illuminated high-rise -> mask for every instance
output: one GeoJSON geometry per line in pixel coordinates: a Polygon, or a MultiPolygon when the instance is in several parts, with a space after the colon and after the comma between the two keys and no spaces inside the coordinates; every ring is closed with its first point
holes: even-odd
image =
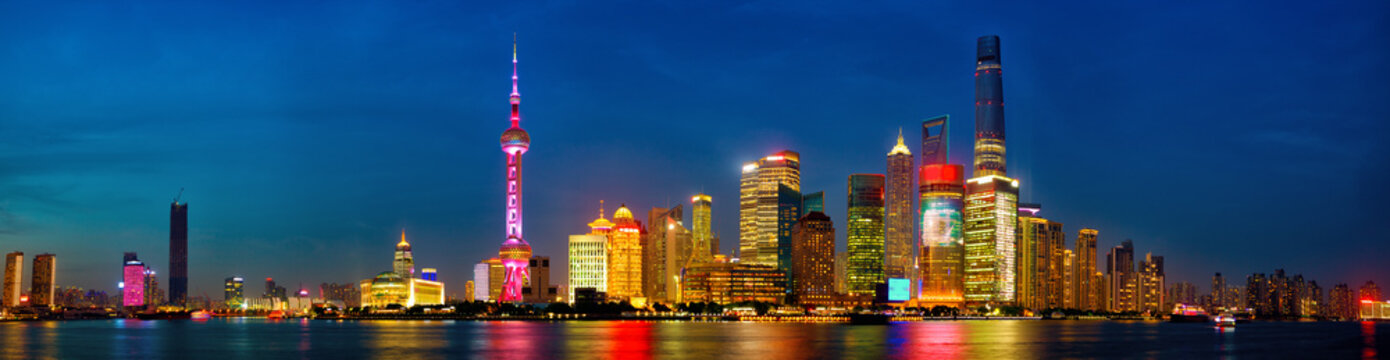
{"type": "Polygon", "coordinates": [[[782,243],[790,241],[789,234],[778,230],[790,230],[790,226],[801,213],[792,215],[781,206],[789,201],[788,191],[800,193],[800,162],[798,152],[783,150],[753,162],[746,163],[743,167],[740,185],[740,222],[739,253],[740,263],[759,265],[776,266],[788,264],[789,248],[782,243]],[[790,190],[782,190],[781,186],[786,186],[790,190]]]}
{"type": "Polygon", "coordinates": [[[1062,292],[1063,254],[1065,235],[1063,231],[1063,224],[1037,216],[1040,205],[1019,205],[1018,260],[1018,274],[1017,289],[1019,305],[1039,311],[1045,309],[1062,306],[1062,292]]]}
{"type": "Polygon", "coordinates": [[[690,233],[681,222],[683,215],[683,207],[678,205],[670,209],[654,208],[648,213],[648,229],[643,246],[643,293],[651,302],[672,303],[677,302],[680,290],[677,278],[688,263],[691,250],[690,233]]]}
{"type": "Polygon", "coordinates": [[[1000,51],[1000,40],[998,36],[990,35],[977,38],[977,63],[975,73],[975,108],[976,134],[974,148],[974,176],[981,177],[994,175],[1006,177],[1004,104],[1002,90],[1002,63],[1000,51]]]}
{"type": "Polygon", "coordinates": [[[634,218],[631,212],[624,204],[615,213],[613,221],[613,228],[608,236],[608,299],[629,299],[643,296],[642,289],[642,235],[643,231],[642,224],[634,218]]]}
{"type": "Polygon", "coordinates": [[[1227,287],[1225,279],[1220,272],[1216,272],[1212,278],[1211,305],[1212,310],[1222,309],[1234,304],[1229,305],[1224,303],[1226,297],[1225,292],[1227,287]]]}
{"type": "Polygon", "coordinates": [[[474,265],[473,270],[473,274],[474,290],[471,294],[473,300],[478,301],[489,301],[491,295],[490,291],[491,287],[490,282],[491,277],[490,264],[486,259],[474,265]]]}
{"type": "Polygon", "coordinates": [[[1016,245],[1018,181],[998,175],[988,175],[969,179],[966,184],[966,195],[964,211],[965,230],[964,234],[965,286],[965,299],[968,304],[1013,304],[1016,300],[1017,249],[1016,245]]]}
{"type": "Polygon", "coordinates": [[[188,278],[187,261],[188,229],[188,203],[179,203],[177,199],[171,204],[170,217],[169,254],[169,303],[174,306],[183,307],[187,305],[188,278]]]}
{"type": "Polygon", "coordinates": [[[402,230],[400,241],[396,244],[393,262],[393,270],[404,279],[410,279],[415,277],[415,271],[411,244],[407,242],[404,230],[402,230]]]}
{"type": "Polygon", "coordinates": [[[1016,303],[1017,250],[1016,246],[1017,208],[1019,184],[1017,180],[1006,177],[1005,162],[1005,131],[999,38],[995,36],[982,36],[977,41],[977,53],[975,107],[976,132],[974,148],[974,177],[966,182],[965,219],[965,275],[966,301],[970,304],[1012,304],[1016,303]]]}
{"type": "Polygon", "coordinates": [[[506,239],[499,251],[499,256],[505,269],[500,302],[523,302],[522,289],[529,276],[527,272],[532,250],[529,244],[524,240],[522,230],[522,156],[529,148],[530,141],[528,133],[520,127],[518,80],[516,51],[514,46],[513,60],[512,91],[510,95],[511,113],[510,122],[512,126],[503,132],[500,141],[502,149],[506,155],[506,192],[505,207],[506,239]]]}
{"type": "Polygon", "coordinates": [[[17,251],[6,254],[5,259],[5,266],[3,284],[3,297],[0,297],[0,309],[7,308],[17,307],[20,303],[22,281],[23,259],[23,253],[17,251]]]}
{"type": "Polygon", "coordinates": [[[575,288],[592,288],[599,292],[607,292],[608,274],[608,235],[612,231],[614,224],[605,218],[601,206],[599,212],[599,218],[588,224],[591,229],[589,233],[580,235],[569,235],[569,255],[568,260],[569,268],[567,288],[570,301],[575,301],[575,288]]]}
{"type": "Polygon", "coordinates": [[[1164,266],[1164,258],[1160,256],[1155,256],[1151,253],[1146,253],[1144,260],[1139,263],[1136,286],[1136,311],[1157,314],[1164,313],[1165,298],[1166,278],[1164,266]]]}
{"type": "Polygon", "coordinates": [[[717,249],[712,247],[713,236],[711,223],[712,217],[712,197],[705,194],[698,194],[691,198],[693,212],[692,217],[693,227],[691,236],[692,240],[692,248],[689,262],[692,264],[707,263],[713,261],[713,254],[717,253],[717,249]]]}
{"type": "Polygon", "coordinates": [[[41,306],[46,307],[55,305],[56,278],[56,255],[46,253],[34,256],[31,281],[30,302],[30,306],[41,306]]]}
{"type": "Polygon", "coordinates": [[[145,274],[147,270],[143,262],[139,260],[135,252],[126,252],[123,257],[122,280],[122,305],[125,307],[137,307],[145,305],[145,274]]]}
{"type": "Polygon", "coordinates": [[[849,176],[848,183],[847,222],[846,220],[848,261],[846,265],[846,291],[848,295],[861,296],[874,296],[877,284],[885,282],[884,271],[884,196],[885,176],[880,174],[854,174],[849,176]]]}
{"type": "Polygon", "coordinates": [[[497,302],[501,299],[506,271],[503,261],[499,257],[494,257],[484,261],[488,266],[488,283],[489,287],[487,288],[488,294],[487,300],[497,302]]]}
{"type": "Polygon", "coordinates": [[[1097,250],[1098,230],[1086,228],[1079,231],[1075,246],[1075,266],[1077,270],[1073,275],[1073,279],[1077,293],[1077,308],[1083,310],[1106,310],[1106,305],[1101,301],[1105,287],[1103,276],[1098,275],[1097,264],[1098,255],[1097,250]]]}
{"type": "Polygon", "coordinates": [[[1081,294],[1076,274],[1078,272],[1075,253],[1069,249],[1064,249],[1062,259],[1063,263],[1062,308],[1069,309],[1080,309],[1080,303],[1079,298],[1081,294]]]}
{"type": "Polygon", "coordinates": [[[920,238],[920,273],[921,288],[919,300],[926,304],[932,305],[959,306],[964,300],[963,225],[963,169],[962,165],[940,164],[926,164],[921,167],[919,172],[920,238]]]}
{"type": "Polygon", "coordinates": [[[229,277],[224,280],[224,301],[227,307],[233,309],[244,309],[246,304],[244,296],[244,279],[241,277],[229,277]]]}
{"type": "Polygon", "coordinates": [[[793,257],[793,270],[797,279],[792,290],[794,303],[805,305],[830,305],[835,294],[835,237],[833,224],[830,218],[820,211],[809,213],[798,220],[792,231],[793,257]]]}
{"type": "Polygon", "coordinates": [[[884,216],[885,230],[885,255],[884,270],[886,278],[916,279],[917,275],[913,274],[916,262],[914,258],[914,221],[917,212],[913,209],[913,199],[917,191],[913,189],[914,163],[913,155],[905,144],[900,128],[896,144],[887,155],[887,170],[885,180],[885,212],[884,216]]]}
{"type": "Polygon", "coordinates": [[[1134,249],[1132,240],[1127,239],[1119,245],[1111,249],[1107,256],[1106,276],[1109,282],[1107,287],[1109,291],[1109,311],[1137,311],[1138,305],[1137,301],[1138,277],[1135,271],[1134,256],[1134,249]]]}

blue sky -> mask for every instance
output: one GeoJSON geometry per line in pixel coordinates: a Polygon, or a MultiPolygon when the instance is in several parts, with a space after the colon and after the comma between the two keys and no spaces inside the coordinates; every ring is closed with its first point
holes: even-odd
{"type": "Polygon", "coordinates": [[[787,147],[802,153],[804,191],[826,190],[829,216],[842,223],[848,174],[882,171],[898,127],[912,132],[928,116],[952,114],[952,160],[967,163],[971,144],[974,39],[985,34],[1002,36],[1009,172],[1023,181],[1023,200],[1043,204],[1042,216],[1064,223],[1070,242],[1081,227],[1098,228],[1103,249],[1133,238],[1139,253],[1165,255],[1170,280],[1208,284],[1212,271],[1235,277],[1282,268],[1330,287],[1333,283],[1390,282],[1382,205],[1389,203],[1386,99],[1390,99],[1390,6],[1383,2],[1310,3],[1182,2],[1168,4],[985,2],[423,2],[195,3],[178,2],[92,3],[4,2],[0,8],[0,161],[0,251],[59,254],[59,284],[114,290],[121,252],[134,251],[160,271],[167,268],[167,205],[181,187],[190,206],[190,270],[192,294],[217,296],[224,276],[273,277],[285,284],[355,281],[389,268],[392,247],[402,227],[415,245],[418,267],[435,267],[458,294],[476,261],[494,254],[503,237],[500,133],[506,126],[512,33],[519,37],[523,126],[533,135],[526,165],[526,236],[537,254],[554,258],[553,279],[563,279],[566,235],[585,232],[600,199],[644,215],[650,207],[683,204],[701,190],[714,197],[715,225],[727,252],[737,244],[737,181],[741,163],[787,147]]]}

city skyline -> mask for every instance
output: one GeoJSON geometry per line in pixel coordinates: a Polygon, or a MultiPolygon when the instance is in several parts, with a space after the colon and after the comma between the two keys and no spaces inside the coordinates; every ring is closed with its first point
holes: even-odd
{"type": "MultiPolygon", "coordinates": [[[[439,265],[440,278],[460,291],[474,264],[497,254],[498,230],[501,226],[495,148],[480,147],[494,135],[500,107],[497,76],[504,67],[507,27],[519,31],[528,62],[528,127],[545,145],[527,161],[533,253],[554,258],[563,269],[567,235],[586,232],[594,202],[625,203],[635,210],[681,205],[685,197],[707,192],[712,197],[712,227],[727,255],[737,245],[739,163],[787,148],[802,153],[804,192],[827,190],[826,212],[837,223],[845,222],[845,178],[854,173],[882,173],[883,149],[890,146],[897,128],[914,129],[923,119],[945,113],[969,121],[973,39],[997,33],[1009,45],[1009,176],[1021,178],[1020,202],[1045,203],[1044,217],[1066,224],[1065,234],[1092,227],[1103,233],[1097,248],[1110,249],[1122,239],[1135,238],[1146,251],[1166,256],[1170,282],[1200,282],[1215,271],[1237,276],[1283,267],[1330,285],[1339,282],[1384,284],[1387,265],[1369,262],[1385,254],[1342,248],[1349,261],[1316,261],[1334,249],[1262,254],[1252,248],[1274,241],[1293,246],[1308,240],[1309,229],[1263,229],[1268,216],[1204,217],[1271,208],[1279,195],[1219,186],[1195,186],[1197,195],[1168,196],[1169,189],[1261,178],[1257,189],[1288,188],[1309,178],[1366,193],[1353,206],[1368,206],[1386,198],[1386,190],[1357,182],[1387,170],[1375,166],[1387,157],[1374,135],[1335,141],[1313,128],[1282,129],[1266,123],[1314,115],[1384,128],[1385,109],[1333,109],[1333,98],[1280,109],[1239,122],[1256,104],[1221,116],[1130,100],[1123,114],[1135,115],[1138,109],[1171,115],[1141,127],[1095,125],[1134,116],[1045,114],[1105,97],[1123,84],[1112,81],[1048,83],[1067,73],[1051,66],[1082,58],[1046,52],[1047,38],[1001,23],[997,29],[925,31],[932,64],[913,66],[896,56],[905,45],[880,42],[860,51],[866,59],[809,63],[803,68],[828,73],[838,65],[853,70],[850,75],[811,83],[830,96],[849,97],[824,104],[825,114],[777,115],[813,104],[819,95],[792,90],[742,117],[758,116],[751,127],[726,123],[715,136],[686,136],[703,128],[676,125],[659,129],[678,133],[680,150],[641,132],[642,125],[668,115],[686,118],[735,114],[703,101],[728,101],[735,109],[750,109],[743,101],[723,98],[681,101],[642,92],[650,87],[641,77],[677,76],[683,82],[740,93],[798,78],[782,71],[751,79],[744,87],[718,77],[706,82],[669,73],[696,63],[646,58],[638,75],[615,78],[616,84],[644,85],[613,92],[691,111],[690,114],[668,114],[658,106],[616,117],[595,104],[613,101],[582,96],[575,91],[594,85],[607,95],[606,82],[571,75],[593,69],[611,76],[612,67],[577,67],[562,60],[582,53],[534,22],[463,31],[475,36],[469,44],[422,36],[411,43],[417,62],[435,46],[450,49],[450,61],[465,59],[467,65],[429,63],[417,72],[389,72],[436,92],[422,100],[386,97],[357,107],[329,95],[384,95],[363,87],[294,99],[263,99],[238,114],[249,127],[176,117],[213,117],[200,105],[236,72],[204,72],[191,60],[182,71],[211,77],[183,84],[191,99],[146,84],[146,97],[117,97],[136,101],[128,111],[107,117],[84,113],[119,105],[103,97],[135,81],[89,69],[113,84],[73,92],[80,79],[56,84],[55,93],[24,91],[55,68],[36,65],[34,59],[67,59],[61,49],[40,48],[33,59],[6,56],[3,61],[39,75],[23,74],[0,94],[26,100],[0,110],[0,252],[55,253],[62,258],[57,285],[113,290],[120,270],[113,260],[117,253],[146,253],[146,265],[168,274],[168,225],[160,211],[176,188],[188,187],[184,199],[199,206],[188,214],[189,296],[217,295],[222,279],[275,277],[287,283],[351,282],[372,275],[386,263],[382,251],[401,228],[411,231],[413,243],[432,249],[419,262],[439,265]],[[1224,175],[1197,150],[1208,137],[1153,130],[1170,122],[1206,121],[1247,131],[1236,138],[1255,161],[1274,165],[1267,169],[1244,163],[1224,175]],[[174,148],[184,156],[151,155],[161,147],[136,146],[132,142],[168,137],[200,145],[174,148]],[[1350,168],[1358,176],[1309,177],[1293,165],[1350,168]],[[1367,169],[1340,162],[1333,155],[1363,147],[1367,169]],[[848,111],[850,102],[878,107],[868,122],[848,111]],[[1091,86],[1101,91],[1076,91],[1064,99],[1045,95],[1058,88],[1091,86]],[[176,105],[151,120],[130,120],[150,108],[176,105]],[[38,105],[67,98],[76,109],[47,110],[38,105]],[[886,87],[890,92],[861,98],[852,89],[886,87]],[[365,156],[358,162],[331,160],[338,150],[365,156]],[[452,72],[448,87],[419,77],[452,72]],[[1080,164],[1110,172],[1074,175],[1080,164]],[[397,148],[372,155],[353,148],[397,148]],[[315,184],[322,176],[346,175],[344,179],[315,184]],[[1127,137],[1077,136],[1088,131],[1127,137]],[[202,164],[204,160],[230,165],[228,170],[202,164]],[[602,123],[607,131],[589,132],[586,127],[602,123]],[[603,164],[633,162],[632,170],[603,164]],[[356,110],[312,110],[313,105],[356,110]],[[252,158],[277,153],[278,161],[252,158]],[[223,138],[199,132],[229,131],[223,138]]],[[[37,37],[76,36],[73,52],[101,54],[102,48],[89,40],[147,36],[162,40],[150,55],[188,45],[182,38],[131,31],[104,36],[80,28],[71,34],[51,29],[37,37]]],[[[630,44],[600,48],[611,53],[660,57],[691,50],[641,38],[622,38],[630,44]]],[[[731,44],[736,65],[767,71],[755,60],[769,54],[751,43],[731,44]]],[[[1348,245],[1372,246],[1383,239],[1364,222],[1332,229],[1363,237],[1348,245]]],[[[950,163],[969,165],[971,142],[957,140],[950,163]]],[[[1201,97],[1199,89],[1157,94],[1179,103],[1201,97]]],[[[974,126],[951,127],[957,139],[973,139],[974,126]]],[[[776,41],[775,51],[819,52],[776,41]]],[[[152,60],[132,57],[109,60],[126,67],[152,60]]],[[[256,59],[241,58],[243,71],[256,70],[256,59]]],[[[203,49],[186,54],[197,59],[219,53],[203,49]]],[[[1131,57],[1153,48],[1118,48],[1131,57]]],[[[1370,88],[1361,95],[1373,100],[1384,88],[1370,88]]],[[[1073,52],[1085,44],[1051,42],[1073,52]]],[[[355,48],[339,43],[325,46],[341,53],[355,48]]],[[[1163,79],[1130,77],[1125,81],[1163,83],[1163,79]]],[[[1387,71],[1367,66],[1353,69],[1374,74],[1387,71]]],[[[837,231],[836,248],[843,251],[847,242],[837,231]]],[[[0,36],[26,47],[37,42],[0,36]]],[[[1329,199],[1304,199],[1319,204],[1340,203],[1329,199]]],[[[1171,72],[1173,64],[1146,68],[1171,72]]],[[[1357,87],[1348,79],[1331,86],[1357,87]]]]}

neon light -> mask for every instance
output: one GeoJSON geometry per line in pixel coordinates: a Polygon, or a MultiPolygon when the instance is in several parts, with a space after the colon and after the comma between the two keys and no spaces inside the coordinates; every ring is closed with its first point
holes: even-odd
{"type": "Polygon", "coordinates": [[[778,155],[770,155],[765,158],[765,160],[770,161],[776,161],[785,160],[784,156],[778,155]]]}
{"type": "Polygon", "coordinates": [[[751,164],[745,164],[742,169],[743,172],[747,173],[757,169],[757,164],[753,164],[749,163],[751,164]]]}

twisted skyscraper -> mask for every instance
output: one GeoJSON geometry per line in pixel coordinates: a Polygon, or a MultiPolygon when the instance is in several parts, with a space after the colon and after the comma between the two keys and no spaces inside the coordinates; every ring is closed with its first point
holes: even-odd
{"type": "Polygon", "coordinates": [[[974,165],[974,178],[967,180],[965,192],[964,276],[965,300],[970,305],[987,304],[1010,305],[1016,302],[1017,249],[1016,245],[1018,186],[1017,180],[1006,177],[1005,166],[1005,133],[1004,128],[1001,65],[999,38],[993,35],[980,37],[977,41],[976,94],[976,133],[974,165]]]}
{"type": "Polygon", "coordinates": [[[514,70],[512,78],[513,86],[510,96],[511,112],[511,127],[502,133],[500,141],[502,149],[506,155],[506,239],[498,252],[505,270],[501,298],[503,302],[522,302],[522,288],[528,277],[528,263],[532,250],[528,243],[523,239],[522,228],[521,188],[522,184],[522,155],[528,150],[530,141],[528,133],[520,127],[519,105],[520,99],[517,84],[517,57],[514,43],[513,61],[514,70]]]}

